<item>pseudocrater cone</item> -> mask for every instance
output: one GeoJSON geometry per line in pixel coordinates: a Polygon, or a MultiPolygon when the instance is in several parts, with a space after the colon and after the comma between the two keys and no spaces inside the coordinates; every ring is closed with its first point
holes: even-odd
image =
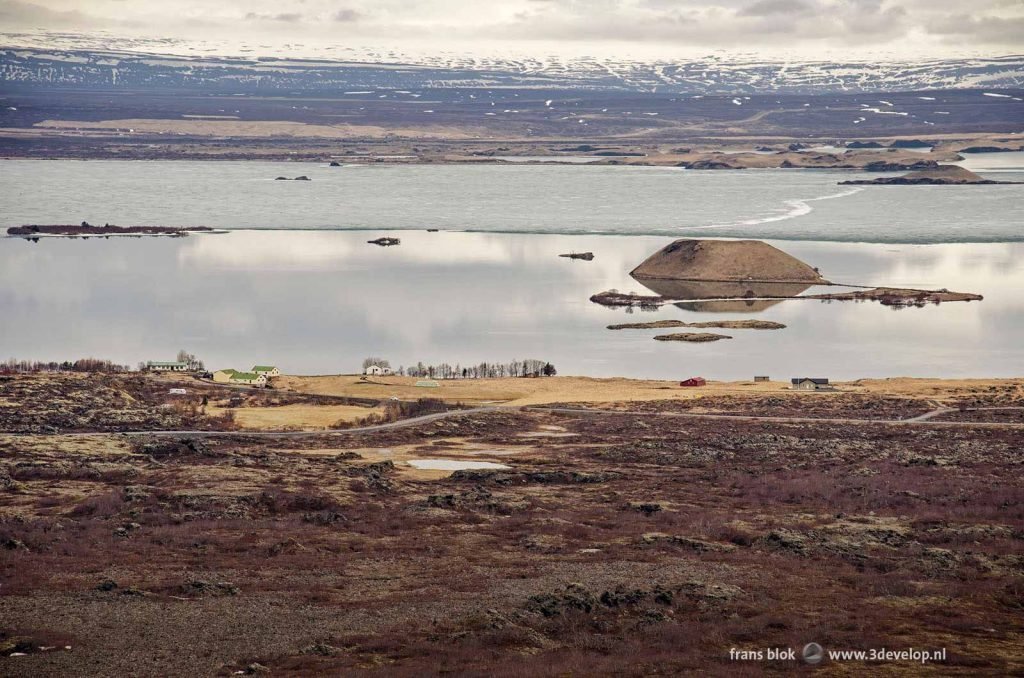
{"type": "Polygon", "coordinates": [[[733,241],[689,239],[679,239],[649,257],[630,273],[636,280],[667,280],[724,283],[742,283],[738,286],[721,285],[733,293],[740,287],[753,283],[829,284],[814,268],[786,253],[764,242],[748,240],[733,241]]]}

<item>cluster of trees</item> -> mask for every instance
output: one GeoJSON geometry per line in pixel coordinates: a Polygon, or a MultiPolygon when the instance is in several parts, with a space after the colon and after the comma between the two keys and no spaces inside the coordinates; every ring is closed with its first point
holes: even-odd
{"type": "Polygon", "coordinates": [[[176,359],[179,362],[184,362],[188,364],[190,371],[205,371],[205,367],[204,362],[192,354],[183,349],[178,352],[176,359]]]}
{"type": "MultiPolygon", "coordinates": [[[[206,370],[204,362],[196,356],[183,349],[178,351],[176,358],[177,362],[187,363],[189,371],[196,372],[205,372],[206,370]]],[[[142,372],[147,369],[147,362],[141,360],[138,364],[138,371],[142,372]]]]}
{"type": "Polygon", "coordinates": [[[376,366],[390,369],[391,366],[389,361],[385,359],[377,357],[368,357],[363,360],[362,367],[364,371],[371,366],[376,366]]]}
{"type": "MultiPolygon", "coordinates": [[[[402,366],[392,372],[397,375],[421,378],[444,379],[469,379],[486,378],[555,376],[557,372],[553,364],[543,360],[528,359],[524,360],[515,360],[505,363],[495,363],[484,362],[474,365],[467,365],[443,363],[436,365],[426,365],[420,362],[413,366],[406,367],[402,366]]],[[[363,365],[364,370],[372,365],[390,368],[390,363],[386,360],[372,357],[364,360],[363,365]]]]}
{"type": "Polygon", "coordinates": [[[72,361],[51,362],[20,360],[12,358],[0,364],[0,372],[7,373],[52,372],[80,372],[109,373],[126,372],[131,371],[130,366],[117,364],[111,361],[93,358],[85,358],[72,361]]]}

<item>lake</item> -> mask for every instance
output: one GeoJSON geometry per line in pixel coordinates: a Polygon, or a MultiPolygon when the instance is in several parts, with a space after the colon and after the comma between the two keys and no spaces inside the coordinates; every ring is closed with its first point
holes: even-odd
{"type": "Polygon", "coordinates": [[[181,239],[0,240],[1,356],[47,359],[100,355],[128,363],[172,358],[180,347],[199,354],[213,368],[276,364],[290,374],[355,372],[368,354],[387,357],[395,364],[495,361],[529,357],[552,361],[563,374],[676,378],[697,374],[718,379],[740,379],[763,373],[779,377],[819,375],[841,378],[880,376],[1020,376],[1024,362],[1024,243],[879,246],[859,243],[773,242],[837,281],[950,289],[985,294],[985,301],[895,310],[876,304],[790,300],[754,313],[706,313],[669,305],[655,312],[628,313],[590,303],[589,295],[611,288],[645,291],[627,272],[668,240],[662,237],[405,232],[400,246],[383,248],[365,242],[378,232],[240,231],[222,235],[196,235],[181,239]],[[709,344],[668,344],[654,341],[655,330],[606,330],[605,325],[636,320],[677,319],[692,321],[751,317],[785,323],[787,330],[721,331],[735,339],[709,344]],[[592,262],[567,260],[556,255],[572,251],[594,251],[592,262]]]}
{"type": "MultiPolygon", "coordinates": [[[[1,207],[7,225],[58,223],[197,225],[234,229],[338,230],[353,229],[420,230],[430,228],[495,232],[649,235],[905,243],[1024,241],[1024,186],[837,186],[858,173],[821,170],[704,171],[649,167],[514,165],[375,165],[334,167],[313,163],[249,162],[0,160],[1,207]],[[311,181],[275,181],[276,176],[309,176],[311,181]]],[[[983,156],[992,156],[1001,171],[1021,153],[970,155],[970,165],[985,175],[983,156]]],[[[1024,176],[1024,172],[996,171],[986,176],[1004,181],[1024,176]]]]}
{"type": "Polygon", "coordinates": [[[1019,218],[1021,187],[873,187],[833,199],[803,202],[812,209],[771,222],[770,218],[797,211],[785,201],[843,192],[833,172],[695,172],[607,167],[408,167],[332,168],[280,163],[7,161],[0,163],[5,189],[0,204],[9,224],[62,222],[196,224],[241,230],[180,238],[45,239],[38,243],[0,237],[0,356],[49,360],[94,356],[130,363],[171,359],[180,347],[196,353],[213,369],[272,363],[293,374],[355,372],[368,354],[386,357],[395,365],[545,359],[563,374],[679,379],[694,375],[717,379],[812,376],[840,379],[893,376],[1021,376],[1024,368],[1024,220],[1019,218]],[[738,232],[766,240],[812,265],[834,282],[949,289],[984,294],[985,301],[895,310],[876,304],[793,300],[723,312],[685,303],[633,314],[592,304],[589,295],[609,289],[646,292],[627,272],[677,235],[722,235],[698,221],[749,221],[738,232]],[[607,324],[665,319],[692,321],[747,318],[782,322],[785,330],[712,330],[735,338],[709,344],[662,343],[652,336],[674,330],[606,330],[607,324]],[[399,236],[403,244],[383,249],[365,241],[384,235],[399,236]],[[593,251],[592,262],[558,258],[558,253],[593,251]],[[278,174],[310,175],[313,182],[273,182],[278,174]],[[878,242],[843,241],[842,232],[875,238],[878,242]],[[672,218],[692,226],[670,230],[672,218]]]}

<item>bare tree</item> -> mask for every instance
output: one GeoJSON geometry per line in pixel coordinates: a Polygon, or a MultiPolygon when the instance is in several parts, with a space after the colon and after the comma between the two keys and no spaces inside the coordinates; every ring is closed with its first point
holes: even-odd
{"type": "Polygon", "coordinates": [[[202,360],[198,359],[195,355],[190,353],[183,349],[178,351],[177,358],[177,362],[187,363],[189,371],[205,371],[205,366],[202,360]]]}
{"type": "Polygon", "coordinates": [[[368,357],[363,360],[362,369],[365,370],[370,367],[373,366],[390,369],[390,362],[385,359],[377,357],[368,357]]]}
{"type": "Polygon", "coordinates": [[[550,362],[534,359],[514,360],[508,363],[494,363],[482,362],[476,365],[463,366],[459,364],[442,363],[437,365],[424,365],[421,361],[416,365],[405,368],[405,373],[412,377],[424,377],[446,379],[466,379],[489,378],[554,376],[556,372],[555,368],[550,362]]]}

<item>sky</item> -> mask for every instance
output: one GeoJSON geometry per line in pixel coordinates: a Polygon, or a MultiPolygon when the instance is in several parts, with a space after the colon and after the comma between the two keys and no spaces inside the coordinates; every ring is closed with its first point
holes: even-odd
{"type": "Polygon", "coordinates": [[[666,56],[722,51],[748,54],[863,58],[875,54],[928,58],[968,54],[993,55],[1024,53],[1024,0],[303,0],[0,0],[0,32],[39,30],[187,40],[273,47],[283,51],[307,45],[344,45],[415,52],[505,53],[527,56],[555,53],[601,57],[666,56]]]}

